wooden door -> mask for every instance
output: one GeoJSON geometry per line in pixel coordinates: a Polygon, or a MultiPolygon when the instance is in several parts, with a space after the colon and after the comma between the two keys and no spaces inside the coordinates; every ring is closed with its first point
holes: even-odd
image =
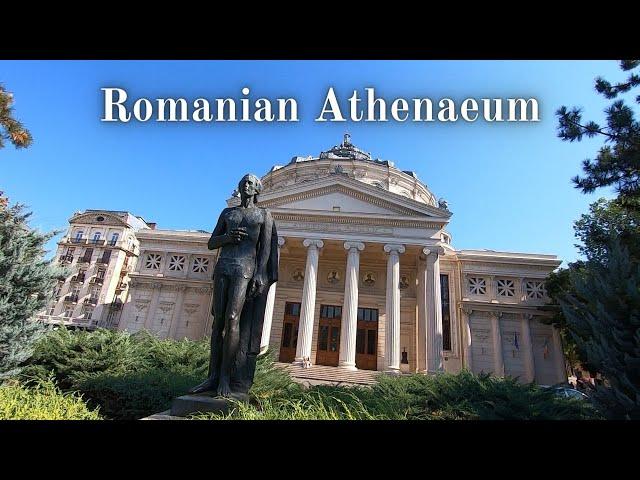
{"type": "Polygon", "coordinates": [[[370,308],[358,308],[357,325],[356,350],[356,366],[358,369],[371,370],[377,370],[378,310],[370,308]]]}
{"type": "Polygon", "coordinates": [[[290,363],[294,361],[296,352],[300,311],[301,303],[287,302],[285,306],[285,311],[283,323],[282,337],[279,360],[281,362],[290,363]]]}
{"type": "Polygon", "coordinates": [[[321,305],[318,335],[318,346],[316,358],[316,364],[331,366],[338,366],[339,358],[340,336],[342,306],[321,305]]]}

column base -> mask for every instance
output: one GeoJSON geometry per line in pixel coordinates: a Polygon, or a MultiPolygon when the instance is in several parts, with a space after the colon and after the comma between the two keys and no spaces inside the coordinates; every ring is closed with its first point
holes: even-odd
{"type": "Polygon", "coordinates": [[[262,346],[258,355],[263,355],[268,352],[269,347],[268,345],[266,346],[262,346]]]}
{"type": "Polygon", "coordinates": [[[399,368],[393,367],[387,367],[384,371],[385,374],[397,376],[401,375],[401,372],[399,368]]]}
{"type": "Polygon", "coordinates": [[[358,369],[355,365],[354,363],[349,362],[339,363],[338,367],[343,369],[353,371],[357,371],[358,369]]]}
{"type": "Polygon", "coordinates": [[[293,362],[292,361],[292,365],[298,366],[304,368],[308,368],[312,366],[312,364],[309,357],[304,357],[302,358],[295,358],[293,362]]]}

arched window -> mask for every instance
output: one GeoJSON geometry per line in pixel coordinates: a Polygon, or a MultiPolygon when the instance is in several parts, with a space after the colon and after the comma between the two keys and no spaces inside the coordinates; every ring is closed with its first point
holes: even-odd
{"type": "Polygon", "coordinates": [[[83,237],[84,232],[81,230],[79,231],[77,231],[76,234],[75,239],[77,240],[81,240],[83,237]]]}
{"type": "Polygon", "coordinates": [[[110,245],[114,246],[117,242],[119,237],[119,233],[113,233],[110,241],[110,245]]]}
{"type": "Polygon", "coordinates": [[[101,232],[96,232],[93,237],[93,241],[95,242],[99,241],[101,236],[101,232]]]}

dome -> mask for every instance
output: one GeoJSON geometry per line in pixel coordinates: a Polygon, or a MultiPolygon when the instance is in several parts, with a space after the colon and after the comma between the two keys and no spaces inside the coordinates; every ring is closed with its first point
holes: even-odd
{"type": "Polygon", "coordinates": [[[434,207],[439,206],[436,198],[418,178],[415,172],[398,170],[392,162],[386,160],[372,159],[371,154],[357,147],[351,141],[350,134],[345,134],[342,143],[320,153],[319,157],[304,157],[296,156],[285,166],[275,165],[262,179],[264,193],[280,190],[290,185],[314,180],[331,175],[344,175],[362,182],[434,207]]]}

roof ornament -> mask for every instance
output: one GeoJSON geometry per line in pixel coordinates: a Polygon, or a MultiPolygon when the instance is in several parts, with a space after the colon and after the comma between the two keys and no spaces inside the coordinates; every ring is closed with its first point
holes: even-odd
{"type": "Polygon", "coordinates": [[[356,147],[351,141],[351,135],[348,133],[344,133],[343,141],[340,145],[336,145],[327,151],[321,152],[319,159],[346,159],[367,160],[371,160],[371,154],[364,151],[356,147]]]}
{"type": "Polygon", "coordinates": [[[449,211],[448,204],[448,202],[443,198],[442,198],[438,200],[438,206],[439,208],[444,210],[449,211]]]}

